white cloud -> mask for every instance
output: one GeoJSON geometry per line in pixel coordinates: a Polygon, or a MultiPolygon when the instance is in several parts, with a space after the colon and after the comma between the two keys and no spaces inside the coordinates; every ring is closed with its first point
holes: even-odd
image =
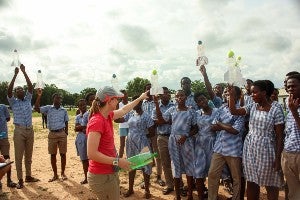
{"type": "MultiPolygon", "coordinates": [[[[202,78],[195,66],[196,53],[196,44],[199,39],[204,42],[209,62],[207,68],[212,84],[223,81],[223,75],[226,70],[226,56],[229,49],[233,49],[237,55],[241,55],[245,66],[241,69],[245,77],[253,79],[271,79],[277,87],[282,86],[282,79],[288,71],[299,70],[300,60],[298,53],[300,49],[299,31],[299,3],[294,0],[288,0],[283,4],[278,0],[269,0],[265,1],[251,0],[240,1],[236,0],[187,1],[147,0],[142,1],[130,0],[98,1],[94,0],[80,1],[61,1],[17,0],[15,1],[0,1],[0,81],[10,81],[14,70],[10,65],[12,50],[16,48],[20,51],[20,59],[26,65],[28,73],[34,83],[36,76],[36,71],[42,68],[45,80],[71,92],[78,92],[87,87],[99,88],[103,84],[110,84],[110,80],[113,73],[117,74],[121,87],[125,87],[126,83],[137,76],[150,79],[150,74],[153,68],[158,69],[161,83],[172,89],[179,89],[181,77],[188,76],[193,80],[202,78]]],[[[21,77],[18,83],[26,84],[21,77]]]]}

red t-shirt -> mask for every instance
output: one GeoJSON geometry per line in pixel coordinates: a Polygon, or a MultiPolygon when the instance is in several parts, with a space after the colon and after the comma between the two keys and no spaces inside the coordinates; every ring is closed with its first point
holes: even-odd
{"type": "MultiPolygon", "coordinates": [[[[89,120],[87,126],[87,132],[86,130],[87,135],[91,132],[100,132],[101,136],[98,148],[98,151],[104,154],[105,155],[112,157],[116,157],[116,151],[114,143],[114,138],[113,125],[112,121],[114,113],[110,112],[107,119],[102,114],[98,113],[93,115],[89,120]]],[[[105,164],[101,163],[91,160],[89,160],[89,166],[88,170],[90,173],[97,174],[110,174],[114,173],[112,164],[105,164]]]]}

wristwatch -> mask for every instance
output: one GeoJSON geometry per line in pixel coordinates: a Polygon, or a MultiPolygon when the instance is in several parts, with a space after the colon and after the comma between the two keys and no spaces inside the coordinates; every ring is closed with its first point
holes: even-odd
{"type": "Polygon", "coordinates": [[[112,166],[118,166],[119,162],[119,158],[116,158],[114,159],[112,164],[114,165],[112,166]]]}

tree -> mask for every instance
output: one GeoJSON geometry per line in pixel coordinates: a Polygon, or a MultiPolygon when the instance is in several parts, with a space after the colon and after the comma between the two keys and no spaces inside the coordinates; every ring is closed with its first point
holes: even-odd
{"type": "Polygon", "coordinates": [[[132,97],[136,95],[139,95],[144,92],[144,86],[145,88],[146,84],[148,84],[151,82],[147,79],[145,79],[138,77],[135,78],[127,83],[126,88],[128,95],[128,96],[132,97]]]}
{"type": "Polygon", "coordinates": [[[194,80],[196,81],[192,81],[191,84],[191,89],[194,93],[198,92],[203,93],[208,97],[208,93],[206,88],[204,82],[202,82],[199,80],[194,80]]]}

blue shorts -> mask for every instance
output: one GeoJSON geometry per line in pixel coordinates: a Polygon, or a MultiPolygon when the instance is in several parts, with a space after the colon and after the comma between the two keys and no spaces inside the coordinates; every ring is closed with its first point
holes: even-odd
{"type": "Polygon", "coordinates": [[[119,135],[122,136],[128,136],[128,134],[129,128],[119,128],[119,135]]]}
{"type": "Polygon", "coordinates": [[[82,161],[84,160],[88,160],[87,151],[87,138],[85,134],[83,133],[78,133],[76,138],[75,143],[78,157],[79,156],[80,156],[80,160],[82,161]]]}

